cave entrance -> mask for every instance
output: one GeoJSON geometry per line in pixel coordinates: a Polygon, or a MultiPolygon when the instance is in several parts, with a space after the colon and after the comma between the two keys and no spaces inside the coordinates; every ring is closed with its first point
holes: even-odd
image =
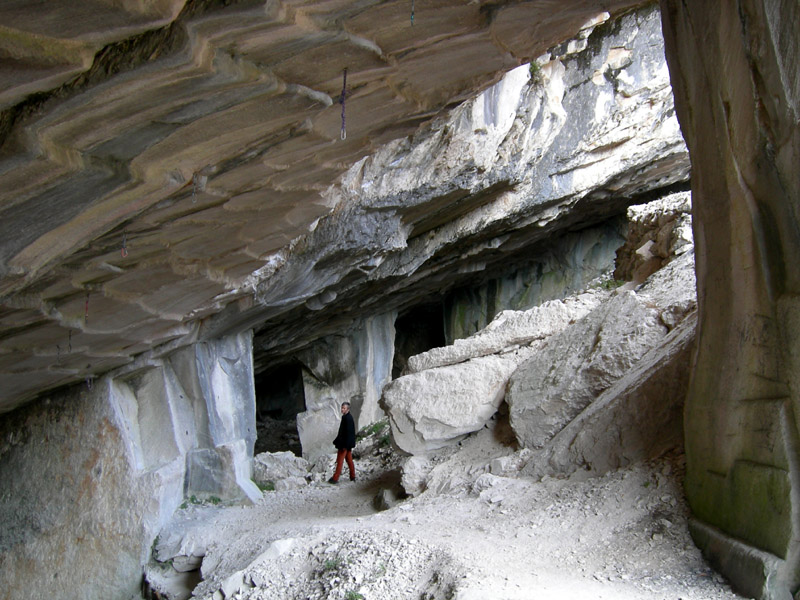
{"type": "Polygon", "coordinates": [[[300,362],[292,362],[266,369],[255,376],[256,414],[257,437],[253,453],[290,451],[299,456],[303,455],[297,429],[297,414],[305,410],[305,398],[302,375],[302,368],[300,362]]]}
{"type": "Polygon", "coordinates": [[[414,307],[400,313],[395,322],[395,345],[392,372],[392,379],[399,377],[407,366],[408,358],[412,356],[428,350],[446,345],[445,331],[444,308],[441,301],[435,302],[414,307]]]}

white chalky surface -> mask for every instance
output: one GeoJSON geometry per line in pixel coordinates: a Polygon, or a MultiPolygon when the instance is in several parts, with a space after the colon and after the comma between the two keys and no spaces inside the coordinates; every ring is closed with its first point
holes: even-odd
{"type": "Polygon", "coordinates": [[[545,479],[540,481],[488,473],[491,459],[500,456],[521,457],[495,440],[496,436],[487,428],[434,458],[436,491],[430,490],[379,513],[372,506],[374,495],[397,479],[375,457],[356,460],[361,475],[355,484],[344,480],[335,486],[324,483],[323,474],[304,489],[267,493],[259,504],[249,507],[191,507],[182,514],[184,536],[203,541],[206,551],[203,568],[204,581],[195,589],[195,597],[211,600],[229,578],[242,583],[232,597],[239,599],[457,599],[541,599],[590,598],[714,600],[739,598],[722,578],[710,569],[688,535],[686,504],[682,493],[683,455],[677,452],[667,457],[621,469],[593,479],[545,479]]]}

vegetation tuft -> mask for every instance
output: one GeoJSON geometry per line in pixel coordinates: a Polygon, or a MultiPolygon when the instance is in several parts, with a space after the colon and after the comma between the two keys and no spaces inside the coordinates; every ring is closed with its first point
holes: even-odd
{"type": "Polygon", "coordinates": [[[357,434],[357,441],[379,433],[388,426],[388,420],[382,420],[367,426],[363,427],[357,434]]]}
{"type": "Polygon", "coordinates": [[[264,482],[256,482],[257,487],[263,492],[275,491],[275,485],[273,481],[266,481],[264,482]]]}

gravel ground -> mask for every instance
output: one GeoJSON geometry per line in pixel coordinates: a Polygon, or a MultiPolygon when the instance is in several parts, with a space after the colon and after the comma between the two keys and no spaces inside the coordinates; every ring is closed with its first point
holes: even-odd
{"type": "Polygon", "coordinates": [[[593,598],[699,600],[739,598],[722,577],[710,569],[692,542],[687,529],[688,512],[681,488],[685,459],[679,451],[649,462],[637,464],[590,479],[530,479],[489,474],[490,461],[498,456],[519,457],[486,429],[436,457],[435,486],[416,497],[393,502],[384,490],[397,489],[402,459],[386,448],[373,448],[356,461],[359,481],[327,485],[325,472],[315,473],[310,484],[300,489],[266,493],[258,505],[246,507],[189,506],[162,536],[162,545],[182,546],[184,553],[202,557],[201,580],[192,597],[210,600],[224,597],[245,600],[329,599],[333,600],[544,599],[593,598]],[[375,496],[389,497],[391,508],[381,511],[375,509],[375,496]]]}

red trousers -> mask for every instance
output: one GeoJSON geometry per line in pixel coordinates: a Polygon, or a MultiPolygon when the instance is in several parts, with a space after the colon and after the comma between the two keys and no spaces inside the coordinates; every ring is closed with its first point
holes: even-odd
{"type": "Polygon", "coordinates": [[[355,470],[352,458],[352,451],[349,449],[338,449],[337,454],[337,460],[336,469],[332,479],[337,482],[342,472],[344,459],[346,459],[350,475],[351,480],[355,480],[355,470]]]}

